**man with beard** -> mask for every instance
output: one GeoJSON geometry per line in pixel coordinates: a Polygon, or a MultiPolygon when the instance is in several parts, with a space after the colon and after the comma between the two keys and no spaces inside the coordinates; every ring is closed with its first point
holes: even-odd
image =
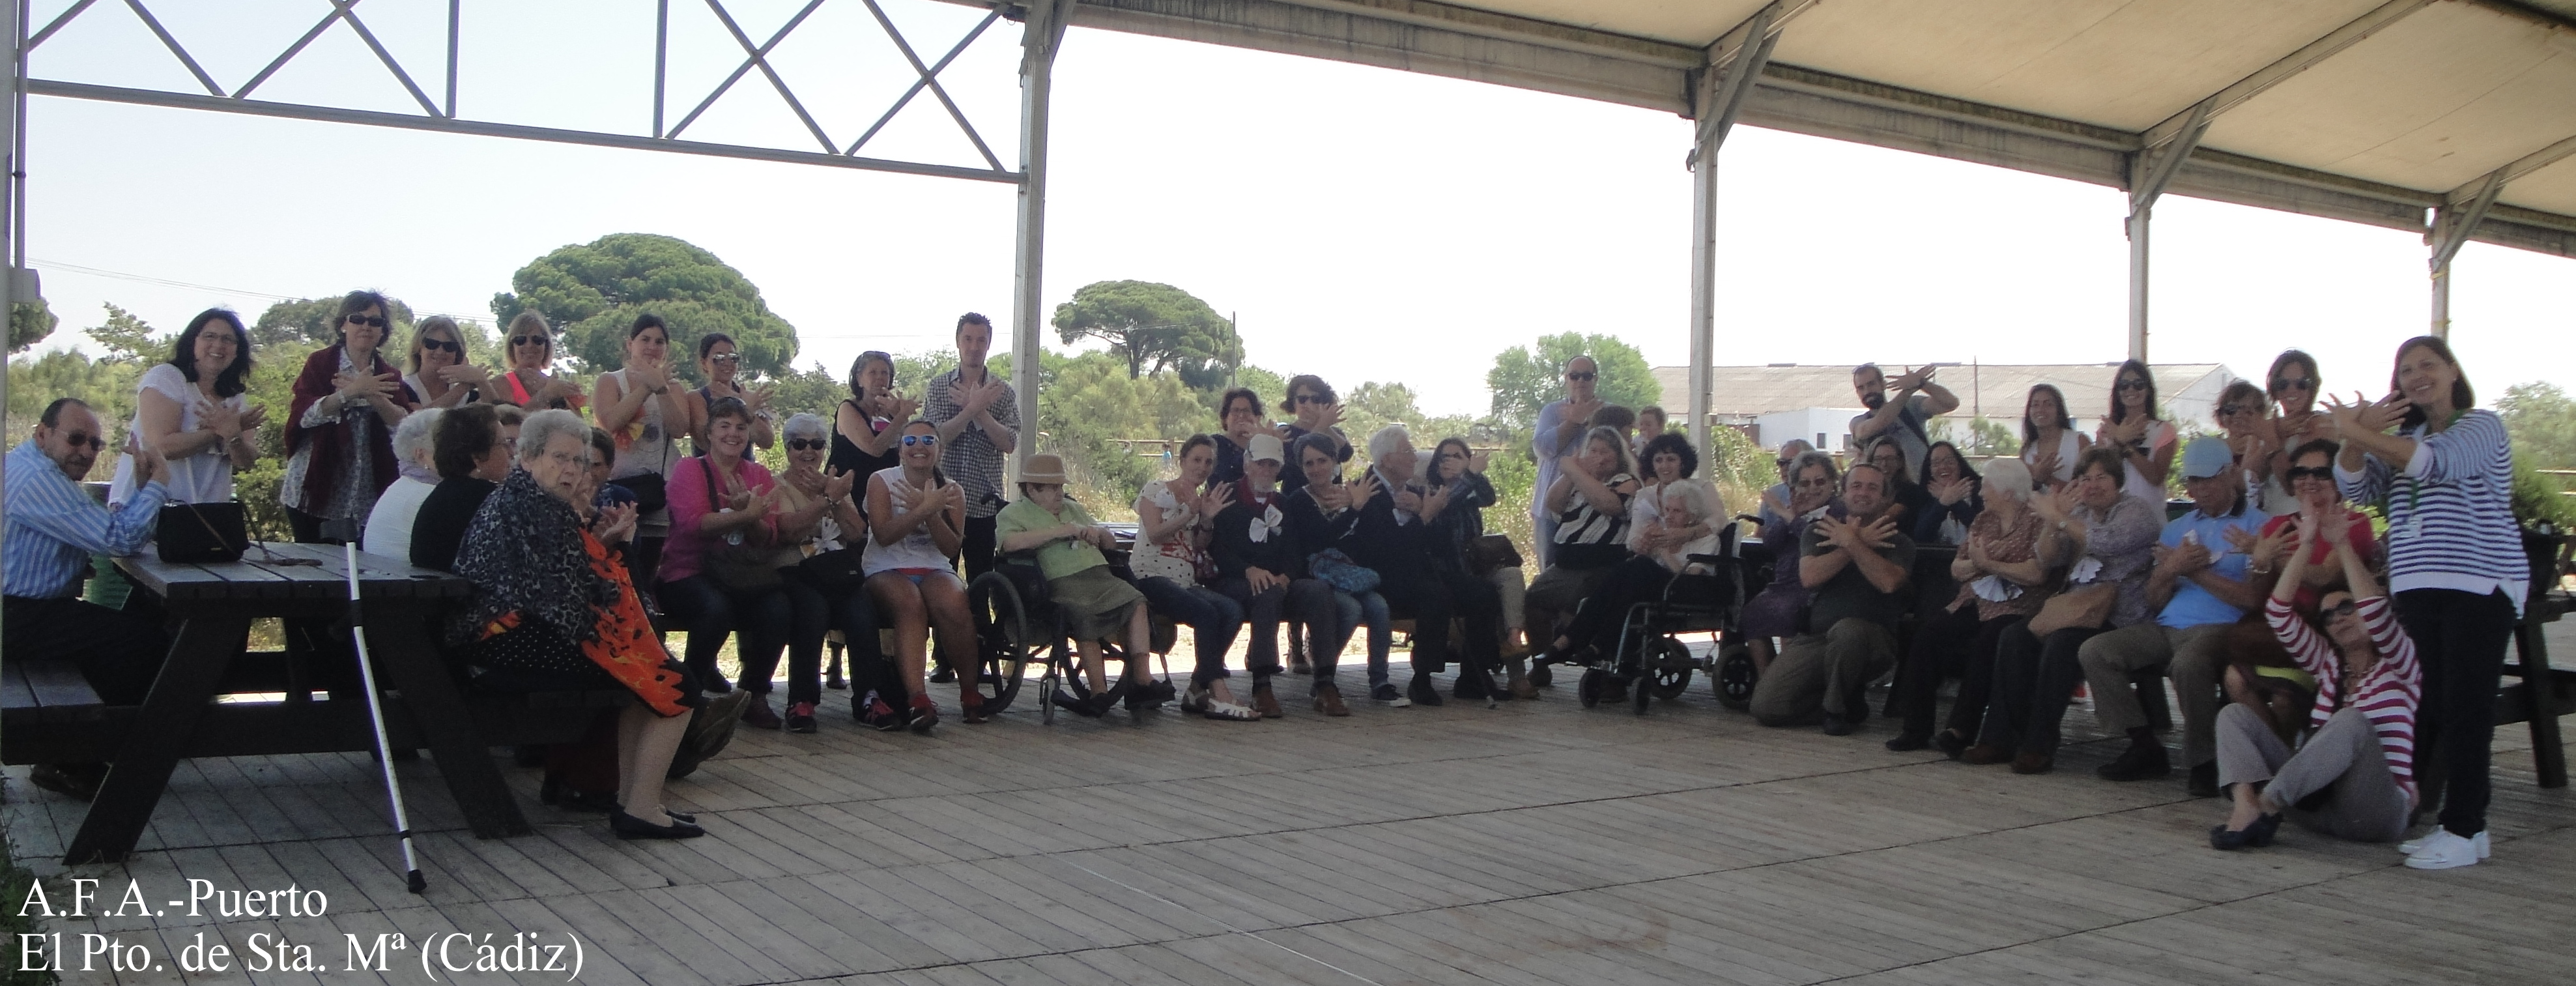
{"type": "Polygon", "coordinates": [[[1843,478],[1844,518],[1820,517],[1809,526],[1800,541],[1799,580],[1810,592],[1808,626],[1790,639],[1758,680],[1748,711],[1765,726],[1793,726],[1821,721],[1827,735],[1849,735],[1867,715],[1866,684],[1893,667],[1897,653],[1896,632],[1917,547],[1891,516],[1886,474],[1868,462],[1855,462],[1843,478]]]}
{"type": "Polygon", "coordinates": [[[1956,409],[1960,403],[1954,394],[1931,380],[1936,368],[1927,366],[1909,371],[1890,381],[1876,364],[1863,364],[1853,370],[1853,385],[1858,398],[1869,411],[1854,418],[1850,425],[1850,447],[1858,450],[1883,434],[1895,437],[1906,459],[1909,473],[1918,477],[1926,475],[1926,459],[1931,441],[1926,430],[1927,421],[1956,409]],[[1896,391],[1892,400],[1887,392],[1896,391]]]}

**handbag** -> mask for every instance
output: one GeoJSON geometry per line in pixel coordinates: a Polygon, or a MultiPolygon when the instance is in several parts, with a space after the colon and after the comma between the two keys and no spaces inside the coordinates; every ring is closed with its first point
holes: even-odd
{"type": "Polygon", "coordinates": [[[2028,632],[2042,638],[2058,630],[2082,628],[2087,629],[2099,628],[2106,622],[2117,600],[2118,586],[2112,583],[2101,583],[2068,588],[2046,600],[2037,614],[2029,619],[2028,632]]]}
{"type": "Polygon", "coordinates": [[[210,563],[239,561],[247,550],[249,539],[243,506],[239,502],[224,501],[201,504],[167,503],[156,518],[155,540],[160,560],[172,563],[210,563]]]}
{"type": "Polygon", "coordinates": [[[1317,578],[1331,585],[1338,591],[1354,594],[1376,591],[1381,582],[1381,577],[1377,571],[1359,565],[1338,548],[1328,548],[1311,556],[1309,560],[1309,570],[1317,578]]]}
{"type": "Polygon", "coordinates": [[[608,484],[623,487],[634,495],[637,513],[640,518],[662,510],[667,507],[666,477],[657,473],[643,473],[637,475],[612,479],[608,484]]]}
{"type": "MultiPolygon", "coordinates": [[[[709,546],[704,555],[704,566],[711,577],[723,588],[739,591],[760,591],[783,585],[782,567],[802,563],[798,548],[751,544],[746,537],[745,543],[721,541],[709,546]]],[[[708,487],[710,505],[720,501],[711,466],[705,458],[699,458],[708,487]]]]}
{"type": "Polygon", "coordinates": [[[843,596],[856,591],[865,583],[866,575],[862,567],[862,550],[852,548],[839,548],[820,552],[804,558],[794,566],[798,575],[810,585],[830,596],[843,596]]]}
{"type": "Polygon", "coordinates": [[[1523,561],[1516,547],[1506,534],[1486,534],[1470,539],[1466,545],[1466,555],[1471,568],[1480,577],[1499,569],[1522,567],[1523,561]]]}

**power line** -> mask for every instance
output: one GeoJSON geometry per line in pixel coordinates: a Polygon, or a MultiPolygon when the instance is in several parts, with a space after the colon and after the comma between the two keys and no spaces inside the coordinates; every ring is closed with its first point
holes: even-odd
{"type": "MultiPolygon", "coordinates": [[[[162,286],[232,295],[244,295],[279,302],[311,300],[304,297],[245,289],[201,284],[135,273],[109,270],[62,262],[31,258],[29,264],[42,270],[58,270],[91,276],[145,283],[162,286]]],[[[484,314],[471,316],[414,308],[415,316],[442,315],[461,321],[490,321],[484,314]]]]}

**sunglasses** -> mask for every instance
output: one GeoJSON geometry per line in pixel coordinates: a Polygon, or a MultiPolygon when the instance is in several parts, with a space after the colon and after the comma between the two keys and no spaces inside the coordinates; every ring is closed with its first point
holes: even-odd
{"type": "Polygon", "coordinates": [[[1793,458],[1784,458],[1776,460],[1777,467],[1785,469],[1793,464],[1796,460],[1793,458]]]}
{"type": "Polygon", "coordinates": [[[68,433],[65,440],[68,444],[75,447],[86,446],[94,451],[105,448],[106,442],[102,436],[68,433]]]}
{"type": "Polygon", "coordinates": [[[936,435],[904,435],[901,440],[904,446],[935,446],[937,442],[936,435]]]}
{"type": "Polygon", "coordinates": [[[2270,388],[2271,392],[2278,393],[2289,389],[2308,390],[2314,390],[2317,380],[2313,377],[2286,377],[2272,381],[2270,388]]]}
{"type": "Polygon", "coordinates": [[[2246,413],[2252,413],[2260,410],[2260,405],[2228,404],[2220,405],[2219,412],[2220,416],[2230,417],[2246,413]]]}
{"type": "Polygon", "coordinates": [[[1298,394],[1293,400],[1298,404],[1305,404],[1324,405],[1330,403],[1327,399],[1319,395],[1311,394],[1298,394]]]}
{"type": "Polygon", "coordinates": [[[1598,373],[1589,371],[1580,371],[1578,372],[1569,372],[1565,376],[1568,381],[1592,381],[1597,379],[1598,373]]]}
{"type": "Polygon", "coordinates": [[[2357,615],[2357,605],[2352,599],[2347,599],[2329,608],[2321,608],[2319,616],[2330,619],[2337,617],[2357,615]]]}
{"type": "Polygon", "coordinates": [[[461,354],[463,349],[459,343],[433,338],[423,338],[418,341],[424,351],[442,351],[461,354]]]}
{"type": "Polygon", "coordinates": [[[346,324],[381,329],[385,328],[390,324],[386,318],[355,315],[350,315],[345,318],[346,324]]]}
{"type": "Polygon", "coordinates": [[[1832,479],[1801,479],[1794,484],[1798,488],[1830,488],[1836,484],[1832,479]]]}
{"type": "Polygon", "coordinates": [[[2132,378],[2121,380],[2116,384],[2116,388],[2123,391],[2142,390],[2147,387],[2147,381],[2132,378]]]}
{"type": "Polygon", "coordinates": [[[546,345],[550,347],[551,340],[550,336],[542,335],[519,335],[510,338],[510,345],[514,347],[530,345],[546,345]]]}
{"type": "Polygon", "coordinates": [[[823,450],[829,447],[829,441],[825,439],[788,439],[785,444],[790,451],[816,450],[823,450]]]}
{"type": "Polygon", "coordinates": [[[740,353],[723,353],[708,357],[709,363],[729,365],[738,364],[741,359],[740,353]]]}
{"type": "Polygon", "coordinates": [[[2329,467],[2293,467],[2285,471],[2287,478],[2293,482],[2304,479],[2310,479],[2322,482],[2332,482],[2334,478],[2333,469],[2329,467]]]}

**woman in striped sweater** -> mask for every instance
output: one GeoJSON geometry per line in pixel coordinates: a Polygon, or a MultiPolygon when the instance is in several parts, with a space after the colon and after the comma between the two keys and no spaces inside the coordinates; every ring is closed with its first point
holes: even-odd
{"type": "Polygon", "coordinates": [[[2306,828],[2339,838],[2387,843],[2402,837],[2417,796],[2413,772],[2414,732],[2422,685],[2414,645],[2399,625],[2363,559],[2349,544],[2350,515],[2333,512],[2303,518],[2296,526],[2296,546],[2264,609],[2275,637],[2318,684],[2306,741],[2294,754],[2250,706],[2232,702],[2218,715],[2216,733],[2220,782],[2235,800],[2229,822],[2211,830],[2212,848],[2226,850],[2269,844],[2285,814],[2306,828]],[[2332,544],[2331,562],[2341,567],[2352,591],[2328,593],[2319,603],[2322,637],[2291,606],[2315,545],[2332,544]]]}
{"type": "Polygon", "coordinates": [[[2391,395],[2378,402],[2333,403],[2332,428],[2344,444],[2335,468],[2339,486],[2353,503],[2383,502],[2387,520],[2388,581],[2400,622],[2421,648],[2425,672],[2423,738],[2432,751],[2427,772],[2438,780],[2425,801],[2441,805],[2440,830],[2407,845],[2411,868],[2442,869],[2472,865],[2485,855],[2489,757],[2496,692],[2504,651],[2528,591],[2530,573],[2510,507],[2511,460],[2507,432],[2496,413],[2475,409],[2473,391],[2444,340],[2425,335],[2406,341],[2398,350],[2391,395]]]}

